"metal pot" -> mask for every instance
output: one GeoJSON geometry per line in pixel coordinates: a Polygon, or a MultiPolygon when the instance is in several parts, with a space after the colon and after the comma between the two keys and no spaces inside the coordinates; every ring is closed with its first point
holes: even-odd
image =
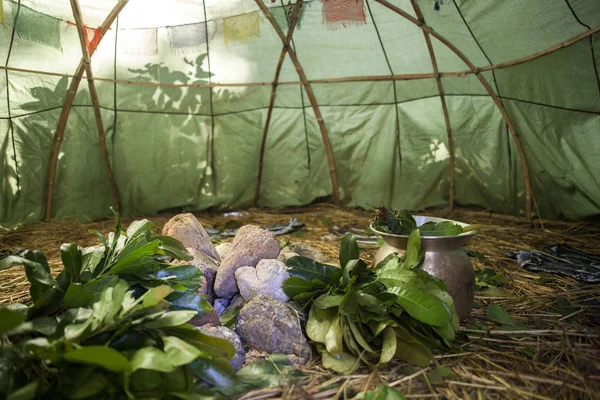
{"type": "MultiPolygon", "coordinates": [[[[475,276],[471,261],[463,247],[479,231],[475,230],[455,236],[421,236],[421,242],[425,252],[424,260],[420,268],[445,282],[448,292],[452,296],[459,319],[462,321],[468,317],[473,307],[475,288],[475,276]]],[[[371,223],[371,230],[381,236],[385,242],[375,256],[374,265],[376,265],[391,253],[396,252],[400,256],[405,254],[408,239],[408,235],[397,235],[384,233],[376,230],[371,223]]],[[[435,222],[450,221],[446,219],[422,216],[413,216],[418,226],[431,221],[435,222]]],[[[464,227],[469,225],[456,221],[451,221],[464,227]]]]}

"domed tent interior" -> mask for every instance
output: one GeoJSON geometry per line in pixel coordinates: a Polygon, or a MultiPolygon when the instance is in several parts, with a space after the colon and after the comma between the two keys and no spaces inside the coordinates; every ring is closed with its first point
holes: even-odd
{"type": "MultiPolygon", "coordinates": [[[[254,398],[305,398],[392,396],[450,398],[593,398],[600,390],[600,290],[600,224],[600,139],[599,8],[594,0],[547,0],[542,2],[483,0],[0,0],[0,142],[2,155],[0,193],[0,314],[7,316],[0,325],[4,348],[31,349],[28,360],[59,368],[57,373],[21,373],[7,350],[1,353],[0,392],[44,398],[51,382],[58,382],[63,397],[77,396],[72,386],[85,381],[89,391],[76,398],[106,398],[109,389],[126,394],[151,392],[161,398],[188,398],[199,393],[254,398]],[[381,329],[351,320],[352,308],[344,302],[319,343],[308,311],[290,299],[313,358],[288,363],[263,353],[287,353],[281,346],[243,342],[246,353],[259,352],[261,361],[230,372],[213,352],[173,355],[174,347],[207,350],[205,339],[176,334],[146,346],[172,362],[167,367],[106,337],[101,343],[93,329],[111,330],[107,319],[95,326],[90,315],[65,321],[69,306],[98,310],[97,305],[119,302],[108,294],[125,284],[121,297],[156,294],[157,287],[170,287],[160,304],[178,317],[153,321],[153,329],[187,322],[176,297],[211,284],[205,269],[202,283],[168,283],[183,276],[168,271],[174,258],[197,261],[184,237],[165,238],[176,214],[194,213],[207,247],[233,241],[232,250],[244,246],[235,234],[246,225],[260,226],[280,244],[279,260],[288,246],[310,250],[324,264],[345,268],[349,252],[371,262],[383,243],[368,226],[379,206],[478,226],[465,249],[475,272],[475,299],[469,317],[453,327],[450,339],[433,323],[419,331],[414,325],[430,321],[398,299],[397,311],[381,329]],[[152,271],[115,273],[136,237],[159,246],[137,258],[151,256],[152,271]],[[120,277],[95,294],[84,286],[104,276],[120,277]],[[172,389],[166,375],[180,373],[188,379],[186,388],[172,389]],[[148,372],[164,384],[150,388],[134,387],[148,372]],[[30,328],[43,318],[54,320],[52,329],[30,328]],[[85,334],[64,329],[69,323],[85,324],[85,334]],[[43,360],[41,337],[56,357],[43,360]],[[129,389],[120,376],[134,382],[129,389]]],[[[253,296],[241,296],[243,302],[210,322],[237,328],[253,296]]],[[[208,290],[197,297],[196,317],[206,311],[208,290]]],[[[216,279],[229,257],[215,252],[216,279]]],[[[327,292],[343,297],[356,280],[327,292]]],[[[423,291],[426,283],[407,280],[410,289],[423,291]]],[[[292,256],[283,273],[297,276],[292,256]]],[[[374,279],[376,268],[360,272],[374,279]]],[[[237,271],[227,278],[235,286],[237,271]]],[[[443,303],[453,316],[453,303],[443,303]]]]}

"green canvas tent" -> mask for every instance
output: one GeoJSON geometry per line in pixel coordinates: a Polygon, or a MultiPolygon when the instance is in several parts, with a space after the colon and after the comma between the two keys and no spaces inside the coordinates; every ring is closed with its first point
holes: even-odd
{"type": "Polygon", "coordinates": [[[170,207],[197,210],[213,207],[236,208],[251,206],[277,207],[308,204],[324,196],[348,206],[386,205],[410,209],[457,204],[482,207],[506,214],[537,215],[547,218],[588,216],[600,213],[600,80],[598,71],[600,8],[595,0],[317,0],[309,1],[255,0],[2,0],[0,38],[0,139],[1,150],[0,227],[52,218],[101,218],[110,214],[109,206],[117,203],[124,215],[151,214],[170,207]]]}

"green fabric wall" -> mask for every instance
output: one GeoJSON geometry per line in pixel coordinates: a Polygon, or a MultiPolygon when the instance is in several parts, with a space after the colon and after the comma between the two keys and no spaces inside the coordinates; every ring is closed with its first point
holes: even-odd
{"type": "MultiPolygon", "coordinates": [[[[271,92],[271,85],[200,88],[163,87],[96,81],[111,164],[125,215],[149,215],[175,206],[194,211],[211,207],[236,208],[253,205],[259,153],[271,92]]],[[[342,204],[355,207],[384,204],[413,210],[446,205],[448,201],[449,156],[445,124],[435,79],[317,83],[312,86],[331,140],[342,204]]],[[[520,136],[530,168],[532,187],[539,213],[545,218],[589,216],[600,213],[600,94],[598,35],[593,35],[570,46],[523,64],[482,73],[501,99],[520,136]]],[[[50,147],[70,79],[47,73],[73,74],[82,55],[75,28],[67,23],[73,16],[59,1],[3,0],[6,28],[0,35],[0,65],[48,73],[0,70],[0,226],[7,227],[43,219],[50,147]]],[[[135,7],[143,6],[143,0],[130,0],[131,11],[112,25],[91,61],[96,78],[171,84],[192,83],[271,83],[282,45],[266,18],[260,15],[260,37],[225,44],[222,19],[243,5],[245,13],[257,11],[256,5],[236,0],[189,5],[181,0],[172,0],[179,14],[165,12],[166,25],[134,20],[135,7]],[[205,11],[217,30],[207,45],[181,51],[170,47],[166,30],[180,14],[182,24],[205,21],[205,11]],[[123,50],[126,36],[136,25],[157,30],[157,53],[133,55],[123,50]]],[[[517,0],[493,1],[453,0],[434,10],[433,1],[421,0],[425,22],[457,46],[478,67],[514,60],[559,44],[600,24],[600,9],[585,0],[546,0],[543,6],[517,0]]],[[[428,73],[433,71],[421,29],[372,0],[365,1],[366,23],[329,31],[324,24],[321,0],[304,3],[301,23],[291,42],[309,80],[428,73]]],[[[524,212],[525,199],[522,169],[515,144],[496,105],[474,75],[442,78],[451,123],[456,163],[455,201],[460,205],[483,207],[497,212],[520,215],[524,212]]],[[[266,146],[259,205],[269,207],[297,206],[331,194],[329,168],[316,118],[293,65],[287,56],[283,65],[266,146]]],[[[85,78],[81,83],[70,116],[59,156],[54,195],[53,218],[99,219],[110,214],[111,196],[101,155],[95,120],[85,78]]],[[[469,68],[443,44],[432,38],[440,72],[464,71],[469,68]]],[[[106,0],[91,8],[83,7],[85,22],[97,27],[115,2],[106,0]]],[[[286,33],[281,6],[267,2],[286,33]]],[[[393,4],[414,15],[410,0],[393,0],[393,4]]]]}

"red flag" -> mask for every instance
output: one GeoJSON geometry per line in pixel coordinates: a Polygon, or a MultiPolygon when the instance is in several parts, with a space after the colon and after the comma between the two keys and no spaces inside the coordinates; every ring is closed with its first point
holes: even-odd
{"type": "Polygon", "coordinates": [[[322,0],[323,6],[323,22],[325,23],[328,30],[333,30],[352,25],[361,25],[366,24],[366,15],[364,9],[364,0],[322,0]]]}
{"type": "MultiPolygon", "coordinates": [[[[94,53],[102,37],[102,31],[100,27],[96,28],[92,28],[84,25],[84,29],[83,34],[87,49],[90,56],[94,53]]],[[[66,23],[70,25],[76,26],[75,22],[69,21],[66,23]]]]}

